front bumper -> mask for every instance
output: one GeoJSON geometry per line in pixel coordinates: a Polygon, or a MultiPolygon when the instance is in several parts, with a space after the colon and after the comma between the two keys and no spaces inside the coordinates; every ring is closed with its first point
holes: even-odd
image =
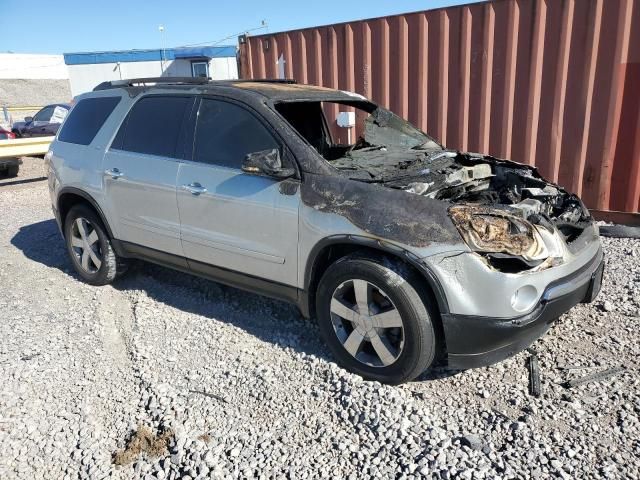
{"type": "Polygon", "coordinates": [[[567,276],[557,280],[548,285],[536,307],[526,315],[510,318],[494,318],[455,314],[443,314],[442,318],[448,355],[448,367],[455,369],[465,369],[489,365],[505,359],[523,350],[546,332],[557,318],[579,303],[589,303],[593,301],[600,290],[604,266],[603,252],[600,248],[596,255],[578,270],[567,276]]]}

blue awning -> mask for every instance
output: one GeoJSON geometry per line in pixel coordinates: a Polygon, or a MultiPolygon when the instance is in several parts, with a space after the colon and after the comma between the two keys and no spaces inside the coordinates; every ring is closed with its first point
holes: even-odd
{"type": "Polygon", "coordinates": [[[164,49],[155,49],[137,50],[94,52],[64,53],[65,64],[70,65],[135,62],[146,61],[159,61],[164,58],[165,60],[182,59],[208,59],[215,58],[236,57],[236,46],[231,45],[222,46],[183,47],[164,49]]]}
{"type": "Polygon", "coordinates": [[[174,49],[174,54],[175,58],[207,58],[232,57],[236,57],[236,48],[233,46],[216,47],[208,46],[202,47],[183,47],[174,49]]]}

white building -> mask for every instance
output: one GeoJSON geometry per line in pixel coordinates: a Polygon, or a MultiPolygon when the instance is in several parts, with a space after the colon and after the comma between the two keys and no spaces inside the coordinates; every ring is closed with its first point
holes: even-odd
{"type": "Polygon", "coordinates": [[[203,46],[201,47],[184,47],[164,49],[138,50],[99,52],[64,53],[64,62],[67,67],[71,88],[71,92],[74,97],[82,93],[89,91],[102,82],[110,80],[167,76],[191,77],[208,76],[215,80],[238,79],[238,72],[235,46],[203,46]]]}

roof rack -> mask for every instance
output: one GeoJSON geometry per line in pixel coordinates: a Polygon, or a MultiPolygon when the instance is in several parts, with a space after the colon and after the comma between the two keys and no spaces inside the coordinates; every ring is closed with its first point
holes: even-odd
{"type": "Polygon", "coordinates": [[[206,77],[149,77],[145,78],[140,78],[106,81],[101,83],[94,88],[93,91],[105,90],[115,88],[151,83],[196,85],[200,85],[208,83],[210,79],[206,77]]]}
{"type": "Polygon", "coordinates": [[[94,88],[93,91],[107,90],[112,88],[127,87],[138,85],[145,85],[150,83],[157,84],[180,85],[202,85],[212,83],[247,83],[245,82],[257,83],[297,84],[296,79],[257,79],[227,80],[212,81],[210,78],[204,77],[149,77],[145,78],[140,78],[106,81],[101,83],[94,88]]]}

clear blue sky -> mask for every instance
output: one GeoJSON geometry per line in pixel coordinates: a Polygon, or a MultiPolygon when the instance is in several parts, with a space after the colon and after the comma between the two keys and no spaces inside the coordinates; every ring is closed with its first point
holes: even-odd
{"type": "Polygon", "coordinates": [[[278,1],[252,0],[247,1],[235,0],[222,1],[158,0],[149,1],[121,0],[0,0],[0,52],[39,53],[57,53],[127,49],[160,48],[162,40],[165,48],[205,42],[214,43],[228,36],[232,38],[220,44],[236,44],[235,34],[260,26],[262,20],[266,20],[269,29],[255,30],[255,34],[293,29],[359,19],[469,3],[479,0],[289,0],[278,1]],[[165,26],[163,41],[158,30],[159,23],[165,26]]]}

